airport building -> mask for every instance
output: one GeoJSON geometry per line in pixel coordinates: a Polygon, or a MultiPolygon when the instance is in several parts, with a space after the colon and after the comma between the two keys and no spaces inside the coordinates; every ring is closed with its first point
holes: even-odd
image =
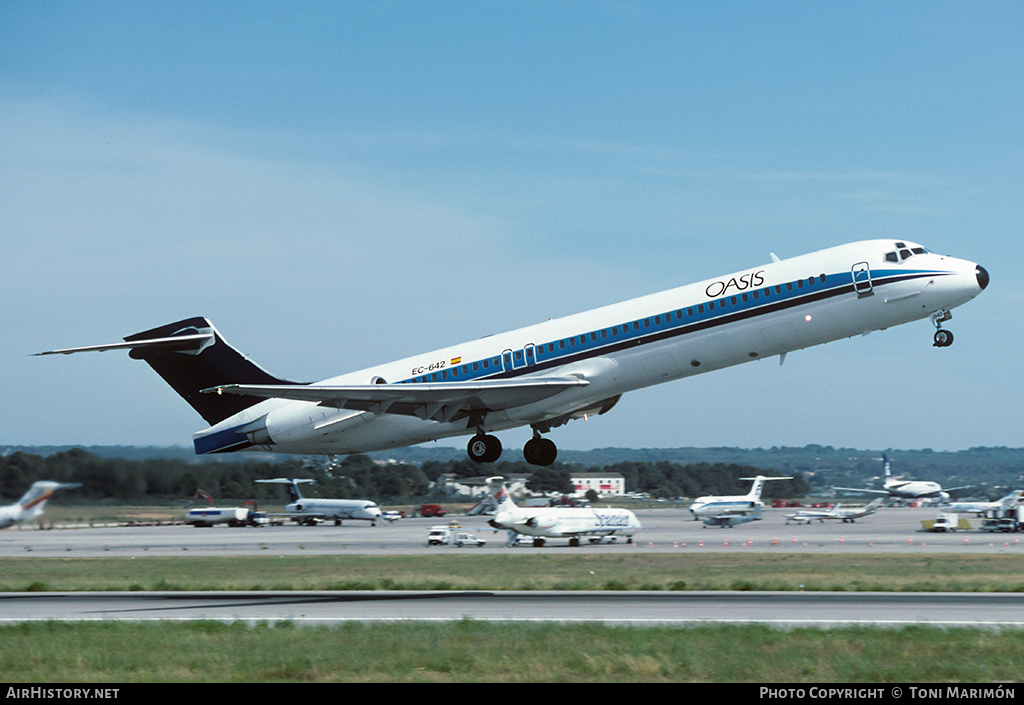
{"type": "Polygon", "coordinates": [[[618,473],[599,473],[595,474],[572,475],[572,482],[576,489],[576,496],[582,496],[588,491],[592,489],[601,496],[621,496],[625,494],[624,477],[618,473]]]}

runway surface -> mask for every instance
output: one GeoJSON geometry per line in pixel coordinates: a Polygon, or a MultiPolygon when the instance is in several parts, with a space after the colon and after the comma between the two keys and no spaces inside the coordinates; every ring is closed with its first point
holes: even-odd
{"type": "Polygon", "coordinates": [[[895,627],[916,624],[950,627],[1024,627],[1024,595],[1005,593],[912,593],[676,592],[400,592],[375,591],[364,592],[50,593],[0,593],[0,623],[48,620],[75,621],[123,620],[128,621],[172,621],[211,620],[246,622],[289,620],[303,625],[347,622],[454,621],[464,619],[506,622],[599,622],[611,625],[678,626],[706,623],[762,623],[778,627],[872,625],[895,627]]]}
{"type": "MultiPolygon", "coordinates": [[[[268,592],[194,593],[0,593],[0,623],[33,620],[160,620],[293,621],[307,624],[412,620],[591,621],[625,625],[671,625],[756,622],[778,626],[869,624],[895,626],[910,624],[993,627],[1024,626],[1024,594],[651,592],[268,592]]],[[[785,515],[793,510],[765,510],[764,519],[731,529],[706,528],[681,509],[638,510],[643,527],[633,543],[568,546],[565,541],[553,541],[543,548],[506,545],[507,534],[487,527],[485,517],[453,517],[465,530],[487,540],[485,548],[429,547],[424,543],[430,527],[447,520],[412,518],[374,527],[360,522],[310,527],[293,525],[248,528],[171,526],[106,527],[42,530],[28,526],[0,533],[0,557],[76,557],[302,555],[360,554],[365,555],[538,552],[551,554],[673,552],[954,553],[1024,555],[1018,534],[990,534],[976,530],[945,534],[923,532],[921,520],[935,518],[936,509],[890,508],[852,524],[837,522],[785,525],[785,515]]]]}
{"type": "MultiPolygon", "coordinates": [[[[427,547],[425,542],[430,526],[448,523],[440,519],[406,518],[389,525],[370,526],[361,522],[310,527],[290,525],[252,528],[169,526],[113,527],[41,530],[33,527],[13,528],[0,533],[0,556],[58,557],[191,555],[346,554],[375,555],[462,552],[635,552],[737,551],[906,553],[915,552],[1024,554],[1020,534],[993,534],[975,530],[952,533],[924,533],[921,520],[936,518],[936,509],[886,508],[853,524],[834,522],[787,526],[784,515],[794,510],[766,509],[763,520],[728,529],[706,528],[683,509],[637,510],[642,527],[633,546],[625,543],[591,545],[569,548],[564,540],[552,540],[543,549],[526,545],[506,547],[507,533],[494,531],[486,525],[486,517],[454,517],[465,529],[488,542],[483,548],[427,547]]],[[[981,524],[977,519],[968,519],[974,528],[981,524]]]]}

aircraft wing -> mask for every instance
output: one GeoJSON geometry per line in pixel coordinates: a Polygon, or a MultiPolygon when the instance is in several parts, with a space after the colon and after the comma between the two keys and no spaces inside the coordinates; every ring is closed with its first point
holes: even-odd
{"type": "Polygon", "coordinates": [[[853,488],[833,487],[832,490],[845,491],[888,495],[892,494],[887,490],[881,490],[862,488],[853,488]]]}
{"type": "Polygon", "coordinates": [[[478,410],[500,410],[535,402],[569,389],[587,386],[589,382],[578,377],[530,377],[507,380],[488,380],[469,382],[423,383],[357,385],[261,385],[233,384],[204,389],[204,393],[227,394],[306,401],[344,409],[417,416],[421,418],[439,418],[450,421],[478,410]]]}

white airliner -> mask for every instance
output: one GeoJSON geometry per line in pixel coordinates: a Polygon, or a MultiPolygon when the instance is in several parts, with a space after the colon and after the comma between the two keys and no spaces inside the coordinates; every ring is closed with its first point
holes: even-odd
{"type": "Polygon", "coordinates": [[[871,240],[847,244],[759,266],[696,283],[307,384],[277,379],[229,346],[207,318],[191,318],[133,335],[121,343],[47,351],[39,355],[122,349],[151,365],[211,426],[193,435],[196,454],[257,450],[302,454],[346,454],[390,449],[448,437],[472,434],[467,450],[473,461],[494,462],[502,452],[495,432],[527,425],[535,432],[523,449],[528,462],[546,466],[555,460],[556,446],[540,435],[573,419],[607,413],[625,392],[773,356],[783,361],[789,352],[930,317],[937,329],[933,343],[941,348],[953,342],[951,333],[941,327],[953,308],[973,299],[990,283],[987,270],[972,262],[935,254],[916,244],[891,240],[871,240]]]}
{"type": "Polygon", "coordinates": [[[887,500],[883,498],[877,498],[863,507],[853,508],[842,508],[839,503],[830,509],[814,510],[804,510],[791,514],[786,514],[786,523],[810,523],[815,520],[822,524],[825,520],[838,520],[844,523],[854,523],[856,519],[874,514],[887,500]]]}
{"type": "Polygon", "coordinates": [[[754,484],[746,495],[720,496],[705,496],[697,498],[690,506],[690,510],[695,520],[702,520],[709,526],[731,527],[744,522],[735,520],[739,518],[748,517],[746,521],[758,520],[763,506],[761,496],[765,481],[778,480],[788,480],[792,477],[768,477],[760,475],[752,478],[738,478],[742,480],[752,480],[754,484]]]}
{"type": "Polygon", "coordinates": [[[997,500],[988,502],[982,501],[963,501],[950,503],[941,507],[943,512],[983,515],[988,511],[1003,509],[1010,509],[1019,504],[1024,503],[1024,490],[1016,490],[997,500]]]}
{"type": "Polygon", "coordinates": [[[931,481],[901,480],[897,479],[892,475],[890,463],[886,455],[883,455],[884,479],[883,489],[852,488],[832,487],[838,491],[879,494],[901,499],[932,499],[949,500],[949,492],[970,487],[966,486],[955,487],[944,490],[939,483],[931,481]]]}
{"type": "Polygon", "coordinates": [[[513,502],[502,477],[491,477],[486,481],[494,503],[495,515],[488,523],[494,528],[534,537],[533,545],[537,547],[543,546],[547,538],[568,538],[570,546],[579,546],[581,537],[588,537],[592,543],[623,536],[632,544],[635,532],[641,528],[640,522],[632,511],[615,508],[586,508],[564,507],[520,508],[513,502]]]}
{"type": "Polygon", "coordinates": [[[6,528],[13,525],[33,520],[43,515],[45,503],[50,499],[55,491],[59,489],[73,489],[81,486],[81,483],[62,483],[50,481],[36,481],[18,502],[0,508],[0,529],[6,528]]]}
{"type": "Polygon", "coordinates": [[[254,481],[258,483],[286,484],[292,501],[285,508],[286,512],[292,515],[293,519],[301,523],[312,524],[319,520],[334,520],[338,526],[345,519],[370,521],[375,525],[382,517],[382,512],[376,503],[368,500],[354,499],[318,499],[302,497],[298,487],[298,483],[313,483],[312,479],[275,478],[254,481]]]}

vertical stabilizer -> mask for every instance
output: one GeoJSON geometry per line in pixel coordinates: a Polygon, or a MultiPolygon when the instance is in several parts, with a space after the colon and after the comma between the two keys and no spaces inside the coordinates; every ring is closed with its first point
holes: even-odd
{"type": "Polygon", "coordinates": [[[194,317],[142,332],[125,338],[128,343],[138,342],[139,346],[130,348],[130,357],[145,361],[211,425],[264,400],[258,397],[202,394],[200,390],[227,384],[295,384],[271,375],[228,344],[208,320],[201,317],[194,317]],[[165,341],[179,337],[191,342],[177,347],[167,345],[165,341]],[[159,346],[149,341],[160,341],[159,346]]]}
{"type": "Polygon", "coordinates": [[[495,513],[509,512],[514,513],[518,512],[519,508],[514,503],[504,481],[504,477],[499,476],[487,478],[487,485],[494,504],[494,509],[495,513]]]}

